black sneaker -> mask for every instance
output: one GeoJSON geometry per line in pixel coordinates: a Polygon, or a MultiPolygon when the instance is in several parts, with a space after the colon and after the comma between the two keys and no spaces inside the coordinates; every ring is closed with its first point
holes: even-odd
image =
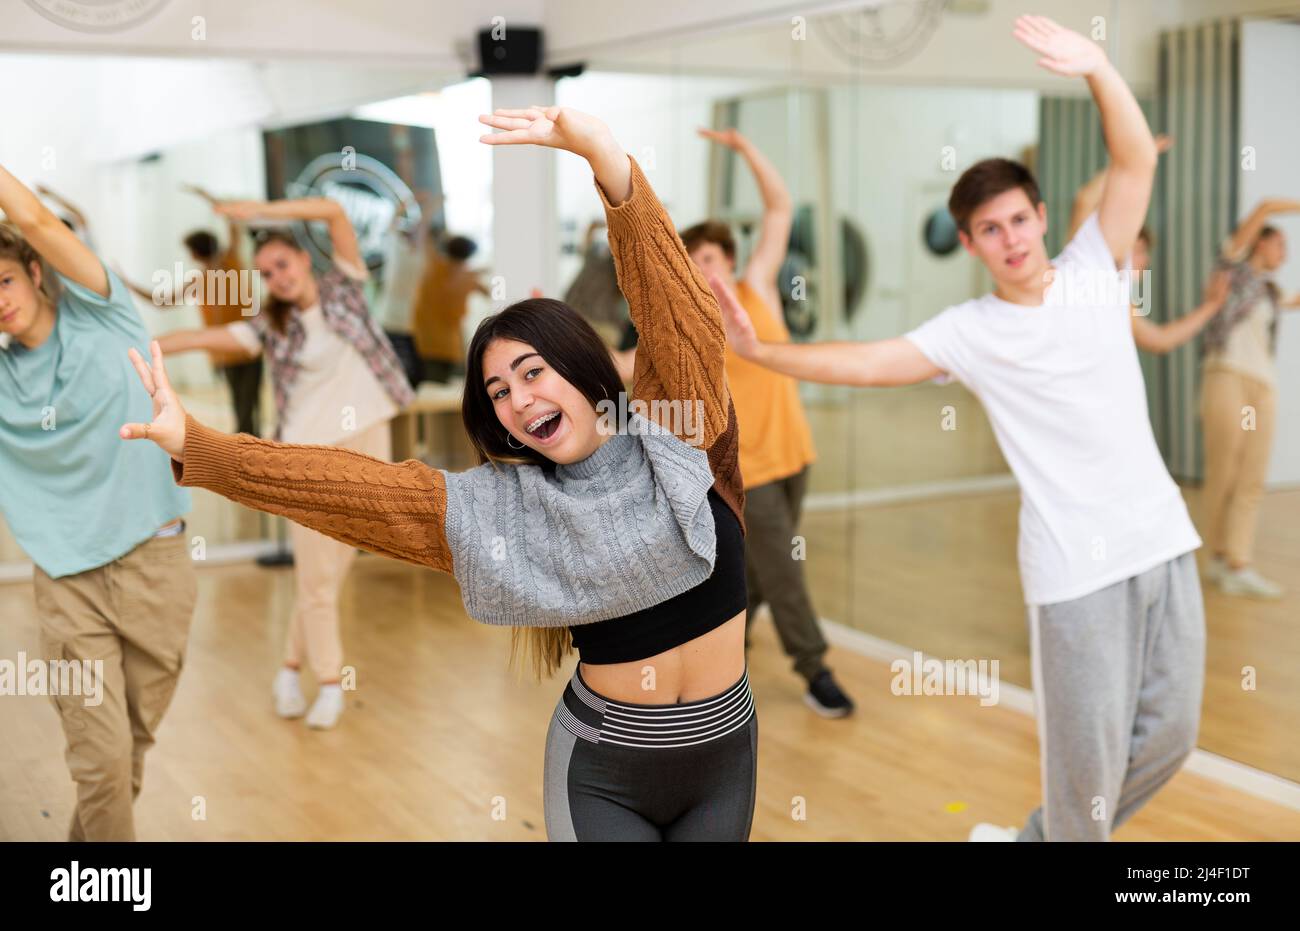
{"type": "Polygon", "coordinates": [[[804,700],[817,714],[830,718],[847,717],[854,709],[854,703],[841,689],[829,669],[823,669],[810,683],[804,700]]]}

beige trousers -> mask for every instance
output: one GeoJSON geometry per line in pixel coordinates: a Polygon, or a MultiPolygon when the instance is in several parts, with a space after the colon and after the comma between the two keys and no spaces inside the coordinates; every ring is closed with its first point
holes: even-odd
{"type": "MultiPolygon", "coordinates": [[[[337,682],[340,678],[343,657],[338,606],[341,589],[356,554],[356,548],[290,521],[289,527],[295,570],[295,602],[287,633],[284,664],[297,669],[306,660],[319,682],[337,682]]],[[[387,461],[391,458],[391,421],[384,420],[336,445],[387,461]]]]}
{"type": "Polygon", "coordinates": [[[92,570],[54,580],[36,567],[34,581],[43,659],[92,663],[90,669],[102,669],[98,704],[89,703],[84,682],[81,694],[52,694],[66,738],[66,760],[77,790],[77,802],[69,834],[72,841],[130,841],[135,839],[132,805],[141,790],[144,754],[153,745],[160,722],[171,701],[183,666],[197,589],[186,533],[175,536],[149,539],[121,558],[92,570]]]}
{"type": "Polygon", "coordinates": [[[1259,507],[1267,474],[1276,418],[1275,389],[1267,383],[1224,368],[1210,368],[1203,373],[1201,405],[1205,450],[1205,479],[1203,491],[1203,518],[1206,542],[1212,554],[1223,554],[1233,566],[1251,564],[1259,507]]]}

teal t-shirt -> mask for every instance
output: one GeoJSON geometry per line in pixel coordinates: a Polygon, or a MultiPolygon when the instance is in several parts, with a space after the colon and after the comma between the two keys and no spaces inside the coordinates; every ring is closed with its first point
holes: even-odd
{"type": "Polygon", "coordinates": [[[55,579],[107,564],[131,551],[166,523],[190,510],[190,493],[174,484],[167,454],[150,441],[121,439],[117,431],[124,423],[152,421],[152,402],[127,356],[128,347],[135,347],[148,361],[150,337],[122,282],[109,271],[110,294],[107,299],[58,275],[62,288],[54,331],[42,345],[30,350],[15,340],[0,352],[0,511],[16,539],[35,564],[55,579]]]}

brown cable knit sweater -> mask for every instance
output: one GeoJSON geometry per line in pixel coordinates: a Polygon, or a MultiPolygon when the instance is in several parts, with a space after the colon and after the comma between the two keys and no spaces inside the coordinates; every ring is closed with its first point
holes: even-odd
{"type": "MultiPolygon", "coordinates": [[[[206,488],[247,506],[285,517],[345,543],[451,574],[453,561],[446,534],[447,491],[445,473],[412,459],[398,465],[335,447],[287,444],[215,431],[187,416],[184,464],[172,462],[178,484],[206,488]]],[[[737,424],[724,373],[725,336],[719,307],[705,280],[690,260],[672,222],[634,159],[631,196],[619,206],[611,206],[597,183],[596,189],[605,207],[610,243],[622,289],[640,337],[634,372],[632,397],[643,401],[679,399],[703,404],[703,444],[714,479],[713,487],[743,524],[744,491],[739,467],[737,424]]]]}

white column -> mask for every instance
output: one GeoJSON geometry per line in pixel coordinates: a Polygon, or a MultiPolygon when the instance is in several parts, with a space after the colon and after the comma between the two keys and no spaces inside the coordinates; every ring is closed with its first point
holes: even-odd
{"type": "MultiPolygon", "coordinates": [[[[554,160],[558,157],[575,157],[570,154],[532,146],[501,146],[493,148],[493,284],[504,284],[504,294],[494,292],[494,308],[529,297],[532,288],[540,288],[545,296],[556,297],[558,257],[554,160]]],[[[554,99],[554,81],[544,76],[520,77],[495,76],[491,79],[493,108],[522,108],[534,105],[550,105],[554,99]]]]}

